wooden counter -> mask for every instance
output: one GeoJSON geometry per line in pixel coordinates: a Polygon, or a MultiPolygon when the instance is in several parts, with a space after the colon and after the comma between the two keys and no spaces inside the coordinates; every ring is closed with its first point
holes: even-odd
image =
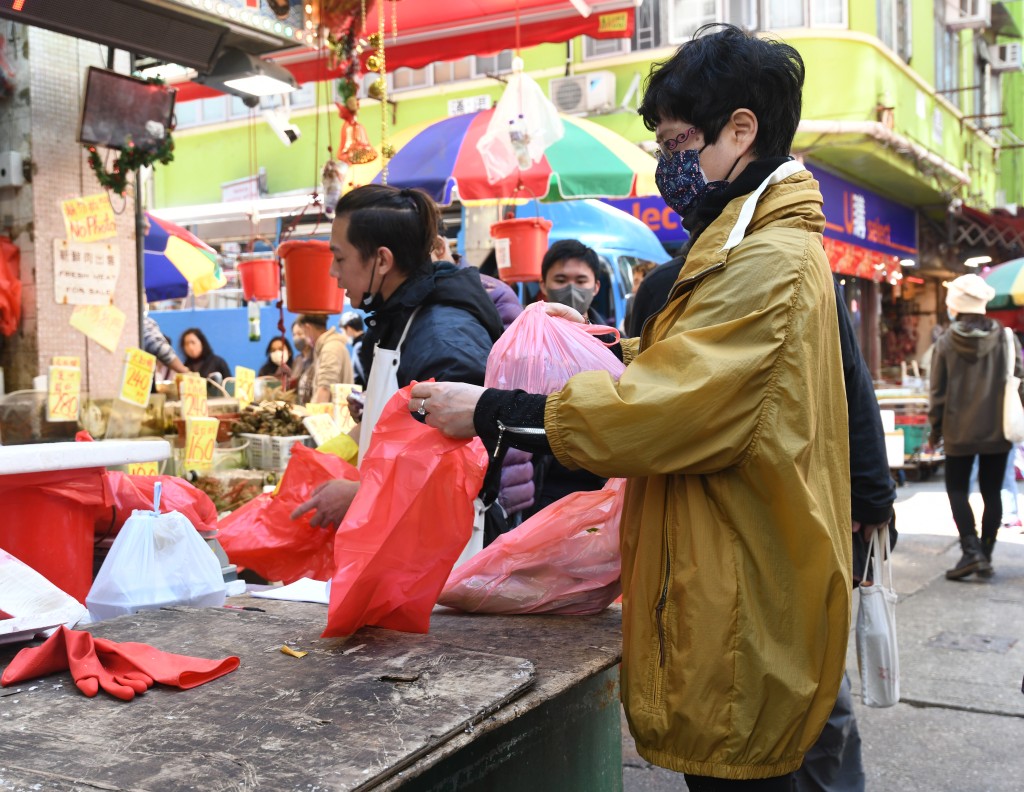
{"type": "MultiPolygon", "coordinates": [[[[67,672],[0,690],[0,789],[87,790],[351,790],[622,790],[617,673],[621,642],[621,611],[615,607],[593,617],[473,616],[442,610],[434,612],[430,635],[415,635],[370,628],[345,639],[319,638],[326,619],[326,606],[240,597],[229,602],[262,608],[266,612],[175,608],[123,617],[90,626],[92,632],[115,641],[140,641],[167,651],[206,657],[240,656],[239,670],[187,692],[158,685],[129,703],[102,693],[92,700],[79,693],[67,672]],[[290,657],[279,650],[283,643],[309,653],[303,658],[290,657]]],[[[18,647],[0,648],[0,666],[5,666],[18,647]]]]}

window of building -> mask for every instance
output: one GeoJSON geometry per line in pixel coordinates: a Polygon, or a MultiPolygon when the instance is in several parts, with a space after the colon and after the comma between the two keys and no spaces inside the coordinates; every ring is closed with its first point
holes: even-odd
{"type": "Polygon", "coordinates": [[[909,61],[911,56],[911,13],[910,0],[877,0],[877,22],[878,38],[888,47],[895,52],[905,61],[909,61]]]}
{"type": "Polygon", "coordinates": [[[433,84],[447,83],[471,78],[473,74],[473,56],[467,57],[453,61],[443,61],[432,64],[433,74],[433,84]]]}
{"type": "Polygon", "coordinates": [[[511,72],[512,66],[512,62],[514,54],[512,50],[504,50],[494,55],[475,57],[474,74],[475,77],[481,77],[491,74],[499,74],[511,72]]]}
{"type": "Polygon", "coordinates": [[[231,119],[235,120],[249,118],[250,114],[255,111],[255,108],[251,108],[244,104],[243,100],[237,96],[231,95],[229,98],[229,114],[231,119]]]}
{"type": "Polygon", "coordinates": [[[642,0],[640,6],[636,9],[634,31],[630,43],[632,51],[651,49],[661,46],[661,0],[642,0]]]}
{"type": "MultiPolygon", "coordinates": [[[[668,0],[668,34],[672,43],[680,43],[691,38],[694,32],[703,25],[715,22],[728,22],[748,31],[769,30],[802,27],[847,27],[846,0],[668,0]]],[[[879,0],[879,2],[899,2],[902,8],[905,0],[879,0]]]]}
{"type": "Polygon", "coordinates": [[[227,120],[228,105],[227,106],[226,96],[218,96],[205,99],[199,100],[201,107],[201,123],[206,124],[217,123],[222,122],[227,120]]]}
{"type": "Polygon", "coordinates": [[[389,90],[396,92],[424,87],[431,85],[431,70],[429,66],[418,69],[413,69],[405,67],[399,68],[388,74],[389,80],[389,90]]]}
{"type": "Polygon", "coordinates": [[[596,59],[630,52],[630,39],[595,39],[588,36],[584,36],[584,60],[596,59]]]}
{"type": "Polygon", "coordinates": [[[200,106],[198,101],[189,101],[188,102],[178,103],[175,104],[174,111],[177,127],[180,128],[198,125],[200,118],[200,106]]]}
{"type": "Polygon", "coordinates": [[[953,90],[959,87],[959,53],[960,47],[959,32],[947,28],[944,21],[945,0],[935,0],[934,9],[935,37],[935,90],[959,108],[961,104],[961,92],[953,90]]]}

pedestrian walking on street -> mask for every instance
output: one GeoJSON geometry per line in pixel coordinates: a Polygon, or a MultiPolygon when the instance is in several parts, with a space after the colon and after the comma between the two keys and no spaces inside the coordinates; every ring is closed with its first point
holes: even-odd
{"type": "MultiPolygon", "coordinates": [[[[1003,399],[1009,353],[1003,326],[985,314],[987,303],[996,293],[980,276],[969,273],[947,284],[946,304],[951,318],[950,328],[937,340],[931,362],[929,416],[931,429],[929,443],[933,448],[943,442],[945,453],[945,482],[952,513],[960,538],[962,556],[956,566],[946,572],[947,579],[958,580],[974,574],[989,578],[993,573],[991,561],[1002,517],[1001,486],[1012,444],[1003,434],[1003,399]],[[969,499],[971,470],[976,457],[978,461],[978,484],[984,503],[980,541],[969,499]]],[[[1024,374],[1019,343],[1014,336],[1015,375],[1020,377],[1024,374]]]]}
{"type": "MultiPolygon", "coordinates": [[[[689,790],[791,791],[794,774],[821,731],[837,699],[845,668],[851,597],[850,482],[847,412],[834,288],[822,242],[822,196],[810,173],[788,155],[800,116],[804,68],[799,52],[780,41],[749,35],[733,25],[704,26],[665,63],[654,65],[639,112],[662,150],[656,177],[663,198],[681,217],[702,210],[731,187],[735,191],[691,248],[667,301],[637,337],[615,346],[627,366],[617,383],[607,372],[589,371],[573,376],[563,390],[546,396],[448,383],[417,383],[410,408],[425,411],[427,423],[456,438],[479,434],[492,454],[507,445],[538,453],[553,453],[562,464],[628,480],[622,520],[623,655],[620,674],[622,702],[641,757],[683,774],[689,790]]],[[[552,302],[547,311],[583,322],[578,311],[552,302]]]]}

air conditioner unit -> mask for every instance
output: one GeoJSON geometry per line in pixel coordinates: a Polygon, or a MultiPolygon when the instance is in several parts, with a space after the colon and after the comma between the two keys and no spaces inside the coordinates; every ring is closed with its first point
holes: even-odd
{"type": "Polygon", "coordinates": [[[549,97],[559,112],[572,115],[581,115],[593,112],[602,112],[612,110],[615,106],[615,74],[607,71],[595,71],[563,78],[551,79],[549,86],[549,97]]]}
{"type": "Polygon", "coordinates": [[[1013,71],[1021,71],[1024,67],[1024,59],[1022,59],[1022,46],[1020,42],[1006,43],[989,45],[989,62],[992,71],[997,73],[1013,71]]]}
{"type": "Polygon", "coordinates": [[[988,28],[991,24],[991,13],[990,0],[945,0],[945,26],[952,30],[988,28]]]}

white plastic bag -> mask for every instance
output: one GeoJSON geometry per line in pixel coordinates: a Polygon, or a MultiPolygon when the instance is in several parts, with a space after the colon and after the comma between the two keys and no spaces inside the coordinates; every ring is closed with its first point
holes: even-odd
{"type": "Polygon", "coordinates": [[[1014,444],[1024,442],[1024,411],[1019,394],[1020,381],[1015,375],[1015,363],[1017,356],[1013,335],[1013,331],[1009,328],[1004,328],[1007,351],[1007,373],[1004,388],[1003,430],[1005,438],[1014,444]]]}
{"type": "Polygon", "coordinates": [[[899,703],[899,663],[895,617],[897,596],[893,586],[888,525],[872,534],[862,582],[859,586],[860,602],[856,627],[856,645],[863,703],[871,707],[888,707],[899,703]],[[868,569],[872,569],[873,582],[868,582],[868,569]]]}
{"type": "Polygon", "coordinates": [[[115,539],[86,599],[86,604],[93,619],[98,620],[176,604],[199,607],[223,605],[226,594],[222,572],[216,556],[186,517],[177,512],[159,513],[160,490],[158,482],[153,511],[135,510],[115,539]]]}
{"type": "Polygon", "coordinates": [[[477,143],[477,148],[483,160],[489,183],[495,184],[516,171],[527,170],[542,159],[545,150],[564,136],[564,125],[556,109],[543,90],[530,76],[523,73],[522,59],[514,58],[513,73],[508,79],[506,89],[496,105],[488,127],[477,143]]]}

